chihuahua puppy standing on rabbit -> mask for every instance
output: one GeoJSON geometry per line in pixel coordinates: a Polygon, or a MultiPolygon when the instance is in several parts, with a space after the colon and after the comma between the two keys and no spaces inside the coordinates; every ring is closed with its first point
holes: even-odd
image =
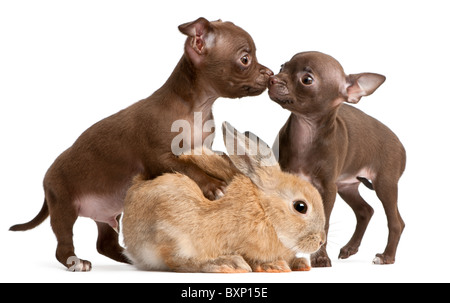
{"type": "Polygon", "coordinates": [[[144,270],[166,270],[182,272],[273,272],[304,271],[311,269],[309,263],[305,258],[298,258],[295,254],[302,253],[309,254],[317,251],[325,241],[325,219],[321,196],[317,190],[308,182],[286,172],[282,172],[270,147],[254,135],[248,132],[244,135],[227,123],[222,126],[225,143],[231,162],[209,150],[204,150],[201,156],[180,156],[185,162],[193,162],[206,171],[209,175],[223,179],[229,184],[225,196],[213,202],[205,198],[197,184],[187,176],[178,173],[166,174],[152,180],[145,180],[140,176],[135,177],[134,181],[125,198],[123,225],[123,233],[126,249],[125,253],[135,266],[144,270]]]}

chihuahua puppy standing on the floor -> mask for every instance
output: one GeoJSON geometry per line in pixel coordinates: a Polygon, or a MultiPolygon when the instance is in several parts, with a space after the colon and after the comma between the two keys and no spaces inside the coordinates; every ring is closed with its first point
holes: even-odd
{"type": "MultiPolygon", "coordinates": [[[[355,212],[357,222],[356,229],[351,239],[340,251],[339,258],[347,258],[357,252],[366,228],[374,210],[366,203],[359,193],[358,188],[361,183],[374,190],[381,201],[386,212],[389,231],[388,242],[384,252],[376,255],[373,263],[378,264],[391,264],[395,262],[395,256],[399,240],[405,225],[399,213],[397,203],[398,189],[397,184],[405,168],[406,160],[405,149],[395,134],[383,124],[354,107],[343,103],[358,103],[361,97],[370,95],[385,81],[385,77],[375,73],[345,74],[341,65],[333,57],[317,52],[304,52],[296,55],[288,62],[283,65],[279,74],[269,79],[269,95],[271,99],[292,112],[288,120],[280,131],[274,146],[275,154],[279,154],[279,162],[282,169],[303,177],[317,187],[323,199],[326,221],[326,231],[328,231],[330,217],[337,193],[355,212]]],[[[317,253],[311,256],[312,267],[327,267],[332,265],[327,253],[325,244],[317,253]]]]}
{"type": "Polygon", "coordinates": [[[273,75],[272,71],[258,63],[255,55],[256,47],[250,35],[232,23],[219,21],[210,22],[202,17],[195,21],[180,25],[179,30],[187,36],[184,54],[166,83],[151,96],[93,125],[82,134],[70,148],[65,151],[56,159],[47,172],[44,179],[45,200],[42,209],[35,218],[28,223],[12,226],[11,231],[22,231],[36,227],[50,215],[51,225],[57,239],[56,259],[72,271],[89,271],[92,263],[75,256],[72,228],[78,216],[89,217],[96,221],[98,228],[97,250],[102,254],[120,262],[128,262],[118,241],[119,218],[123,210],[123,201],[134,176],[142,173],[148,180],[168,172],[179,172],[188,176],[197,183],[206,197],[213,199],[224,191],[226,183],[207,174],[193,163],[183,161],[172,150],[182,141],[199,143],[211,147],[214,130],[212,123],[212,105],[218,97],[236,98],[259,95],[267,88],[269,76],[273,75]],[[182,121],[195,131],[186,133],[195,137],[179,138],[180,124],[174,128],[174,121],[182,121]]]}

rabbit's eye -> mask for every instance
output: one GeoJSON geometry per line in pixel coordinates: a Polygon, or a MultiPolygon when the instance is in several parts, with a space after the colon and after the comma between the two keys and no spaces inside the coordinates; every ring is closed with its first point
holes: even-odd
{"type": "Polygon", "coordinates": [[[294,209],[300,213],[305,214],[306,214],[307,210],[307,205],[304,201],[300,200],[298,200],[293,202],[294,209]]]}

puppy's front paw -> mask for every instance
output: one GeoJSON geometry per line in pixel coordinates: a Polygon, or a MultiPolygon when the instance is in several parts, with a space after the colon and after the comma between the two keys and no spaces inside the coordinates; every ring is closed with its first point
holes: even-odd
{"type": "Polygon", "coordinates": [[[311,256],[311,266],[314,267],[331,267],[331,261],[326,252],[319,250],[318,252],[312,255],[311,256]]]}
{"type": "Polygon", "coordinates": [[[307,259],[302,257],[303,258],[297,258],[293,260],[291,267],[292,271],[310,271],[311,267],[307,259]]]}
{"type": "Polygon", "coordinates": [[[346,259],[355,254],[358,252],[358,247],[354,247],[348,246],[347,245],[342,248],[341,248],[338,259],[346,259]]]}

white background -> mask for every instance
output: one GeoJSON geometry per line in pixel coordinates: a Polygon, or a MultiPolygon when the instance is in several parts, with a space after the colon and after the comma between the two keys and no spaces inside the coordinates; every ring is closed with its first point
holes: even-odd
{"type": "MultiPolygon", "coordinates": [[[[427,282],[436,281],[449,282],[449,226],[450,200],[448,196],[449,146],[449,111],[450,55],[448,5],[445,1],[219,1],[0,1],[0,178],[1,200],[0,223],[0,281],[71,282],[329,282],[427,282]],[[253,35],[257,48],[259,62],[278,72],[280,65],[300,51],[317,50],[330,54],[340,61],[347,73],[372,72],[384,74],[388,79],[373,95],[362,99],[357,107],[388,125],[401,139],[407,150],[407,168],[400,182],[399,208],[406,225],[398,250],[396,265],[378,266],[371,264],[373,257],[384,250],[388,238],[385,214],[374,193],[364,190],[363,195],[376,211],[358,253],[347,260],[337,260],[340,247],[346,244],[354,231],[355,220],[350,208],[338,198],[331,220],[328,250],[334,267],[290,274],[188,274],[140,272],[131,266],[117,263],[97,254],[95,247],[97,229],[92,219],[80,218],[74,228],[76,253],[79,257],[93,261],[93,270],[89,273],[69,273],[54,258],[56,242],[48,220],[33,230],[22,233],[7,232],[11,225],[31,220],[41,208],[43,200],[42,180],[47,169],[58,155],[72,144],[83,131],[94,123],[151,94],[164,83],[182,55],[185,38],[177,29],[178,24],[194,20],[201,16],[214,20],[232,21],[253,35]]],[[[217,126],[226,120],[241,130],[250,130],[271,144],[289,113],[270,100],[265,92],[261,96],[237,100],[219,99],[213,108],[217,126]]],[[[221,138],[216,137],[219,150],[221,138]]]]}

